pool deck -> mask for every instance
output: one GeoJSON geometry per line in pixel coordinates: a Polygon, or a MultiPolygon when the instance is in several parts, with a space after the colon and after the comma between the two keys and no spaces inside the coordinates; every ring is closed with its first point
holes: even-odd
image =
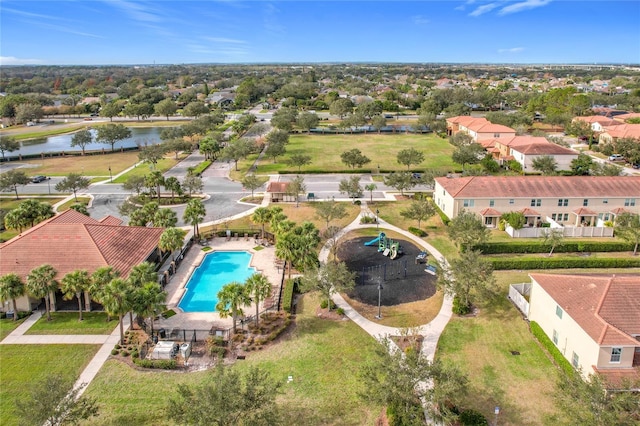
{"type": "MultiPolygon", "coordinates": [[[[254,250],[256,246],[253,237],[246,240],[242,236],[236,239],[232,237],[228,242],[225,237],[217,237],[209,240],[208,245],[213,249],[204,253],[202,246],[196,242],[186,255],[176,274],[171,279],[165,290],[167,294],[167,308],[175,311],[176,315],[166,319],[161,319],[154,325],[155,329],[163,328],[167,329],[208,330],[214,327],[221,329],[227,329],[232,327],[232,318],[221,318],[217,312],[182,312],[178,305],[185,291],[185,287],[193,271],[202,261],[206,253],[210,253],[214,251],[249,251],[252,255],[250,265],[267,277],[272,286],[275,294],[280,282],[283,269],[275,264],[275,246],[270,246],[258,251],[254,250]]],[[[244,308],[245,315],[255,315],[255,305],[253,305],[244,308]]]]}

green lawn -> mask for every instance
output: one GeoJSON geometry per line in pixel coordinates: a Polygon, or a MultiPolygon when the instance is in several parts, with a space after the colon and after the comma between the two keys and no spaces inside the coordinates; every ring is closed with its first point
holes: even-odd
{"type": "Polygon", "coordinates": [[[18,423],[15,411],[15,401],[28,395],[30,385],[44,379],[49,375],[61,375],[68,378],[71,385],[95,354],[100,346],[96,345],[0,345],[0,384],[0,425],[14,425],[18,423]]]}
{"type": "MultiPolygon", "coordinates": [[[[248,355],[246,360],[238,362],[233,368],[244,370],[253,365],[258,365],[268,370],[276,380],[286,381],[288,375],[293,375],[293,382],[283,384],[284,394],[277,398],[285,417],[281,424],[310,425],[372,425],[383,407],[369,405],[356,396],[362,389],[357,376],[358,367],[373,353],[376,341],[350,321],[334,321],[319,319],[315,313],[319,298],[306,294],[300,302],[296,322],[291,331],[278,339],[274,345],[248,355]]],[[[101,417],[90,423],[102,425],[145,424],[161,425],[169,424],[164,413],[167,399],[175,390],[178,383],[201,383],[207,372],[180,374],[161,372],[139,371],[110,359],[87,390],[87,394],[96,398],[101,406],[101,417]]]]}
{"type": "Polygon", "coordinates": [[[87,206],[91,200],[91,198],[90,197],[82,196],[77,196],[77,201],[74,199],[72,199],[63,204],[60,205],[57,210],[58,212],[62,212],[67,210],[73,205],[77,203],[80,204],[87,206]]]}
{"type": "Polygon", "coordinates": [[[108,322],[106,321],[107,317],[106,313],[100,312],[83,312],[83,321],[79,321],[79,314],[76,312],[51,312],[52,320],[47,322],[46,314],[37,321],[26,333],[36,335],[42,334],[57,335],[107,334],[110,334],[118,324],[117,318],[113,318],[108,322]]]}
{"type": "MultiPolygon", "coordinates": [[[[396,162],[397,153],[403,149],[414,148],[424,153],[425,159],[423,163],[412,166],[412,170],[436,169],[443,171],[451,171],[455,166],[451,159],[453,148],[446,139],[442,139],[432,134],[424,135],[402,134],[381,135],[375,134],[346,135],[291,135],[284,156],[278,158],[275,164],[272,158],[263,158],[260,162],[256,173],[261,174],[279,173],[285,171],[295,172],[298,170],[286,165],[286,161],[291,155],[298,154],[308,155],[312,157],[311,164],[301,168],[301,173],[313,173],[324,172],[329,173],[354,171],[341,162],[340,154],[349,149],[357,148],[366,156],[372,160],[359,171],[369,172],[381,170],[386,171],[406,171],[406,167],[396,162]]],[[[254,155],[238,163],[238,167],[244,174],[257,157],[254,155]]]]}
{"type": "Polygon", "coordinates": [[[113,178],[113,184],[121,184],[127,181],[130,176],[144,176],[148,174],[153,170],[157,170],[163,173],[165,172],[174,166],[181,160],[187,156],[185,155],[180,156],[178,160],[175,159],[175,156],[171,155],[170,157],[166,157],[162,159],[155,165],[155,169],[151,168],[150,164],[143,164],[139,165],[128,172],[124,174],[117,178],[113,178]]]}
{"type": "Polygon", "coordinates": [[[0,319],[0,340],[2,340],[23,322],[25,318],[15,321],[12,319],[8,319],[0,319]]]}

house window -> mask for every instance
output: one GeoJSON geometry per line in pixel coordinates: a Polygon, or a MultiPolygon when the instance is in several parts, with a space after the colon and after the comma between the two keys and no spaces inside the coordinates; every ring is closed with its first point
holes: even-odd
{"type": "Polygon", "coordinates": [[[494,207],[495,203],[495,202],[494,200],[490,200],[489,202],[489,206],[492,207],[494,207]]]}
{"type": "Polygon", "coordinates": [[[589,202],[589,200],[587,199],[583,199],[583,206],[586,207],[588,206],[589,202]]]}
{"type": "Polygon", "coordinates": [[[631,206],[635,206],[636,199],[635,198],[631,198],[629,199],[625,199],[625,201],[624,206],[627,207],[631,206]]]}
{"type": "Polygon", "coordinates": [[[514,199],[509,199],[509,204],[512,205],[514,204],[514,199]]]}
{"type": "Polygon", "coordinates": [[[558,333],[556,330],[553,330],[552,339],[554,344],[557,345],[558,343],[559,338],[558,333]]]}
{"type": "Polygon", "coordinates": [[[562,308],[558,305],[556,307],[556,315],[562,320],[563,312],[562,308]]]}
{"type": "Polygon", "coordinates": [[[563,205],[564,207],[568,206],[568,199],[559,199],[558,202],[558,206],[562,207],[563,205]]]}
{"type": "Polygon", "coordinates": [[[611,350],[611,354],[610,363],[620,363],[622,351],[622,348],[618,347],[613,347],[611,350]]]}
{"type": "Polygon", "coordinates": [[[608,204],[608,199],[603,199],[602,203],[604,204],[608,204]]]}
{"type": "Polygon", "coordinates": [[[474,207],[474,200],[465,199],[464,201],[463,199],[463,207],[474,207]]]}
{"type": "Polygon", "coordinates": [[[554,220],[555,222],[556,218],[556,214],[554,213],[553,212],[551,216],[552,220],[554,220]]]}
{"type": "Polygon", "coordinates": [[[491,217],[485,217],[485,225],[489,226],[493,225],[493,218],[491,217]]]}
{"type": "Polygon", "coordinates": [[[563,221],[568,221],[569,217],[568,213],[566,213],[565,212],[563,221]]]}
{"type": "Polygon", "coordinates": [[[500,137],[500,133],[494,133],[494,138],[499,138],[500,137]]]}
{"type": "Polygon", "coordinates": [[[571,364],[572,362],[573,367],[577,369],[579,366],[579,357],[574,351],[572,354],[572,359],[571,364]]]}
{"type": "Polygon", "coordinates": [[[530,207],[540,207],[541,205],[541,199],[531,199],[530,207]]]}

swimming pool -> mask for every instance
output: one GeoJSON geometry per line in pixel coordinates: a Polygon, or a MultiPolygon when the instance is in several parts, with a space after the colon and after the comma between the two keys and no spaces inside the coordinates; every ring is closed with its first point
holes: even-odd
{"type": "Polygon", "coordinates": [[[242,283],[250,276],[256,272],[255,268],[249,266],[252,255],[246,251],[215,251],[205,255],[203,261],[193,272],[186,285],[186,291],[178,305],[184,312],[214,312],[217,301],[217,294],[225,284],[234,281],[242,283]]]}

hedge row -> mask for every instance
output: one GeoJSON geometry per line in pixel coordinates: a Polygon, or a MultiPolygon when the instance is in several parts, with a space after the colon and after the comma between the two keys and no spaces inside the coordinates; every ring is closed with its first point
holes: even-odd
{"type": "Polygon", "coordinates": [[[450,221],[450,220],[446,214],[434,203],[435,208],[443,223],[447,226],[449,225],[450,221]]]}
{"type": "Polygon", "coordinates": [[[198,176],[203,172],[212,164],[212,160],[204,160],[196,166],[195,167],[193,173],[194,175],[198,176]]]}
{"type": "MultiPolygon", "coordinates": [[[[525,241],[491,242],[475,246],[475,249],[479,250],[484,254],[521,253],[546,253],[550,251],[550,247],[542,242],[534,240],[535,241],[525,241]]],[[[555,247],[554,252],[557,253],[582,252],[620,252],[633,251],[634,245],[626,242],[618,241],[591,241],[581,242],[565,241],[563,245],[555,247]]]]}
{"type": "Polygon", "coordinates": [[[534,321],[530,321],[530,329],[535,338],[541,343],[553,358],[558,366],[569,375],[573,375],[575,371],[573,367],[569,362],[562,354],[553,342],[549,338],[540,326],[534,321]]]}
{"type": "Polygon", "coordinates": [[[178,367],[175,359],[168,360],[155,360],[134,358],[134,363],[138,366],[143,368],[156,369],[174,369],[178,367]]]}
{"type": "Polygon", "coordinates": [[[298,287],[298,279],[290,280],[290,279],[285,281],[285,284],[282,296],[282,308],[286,313],[291,313],[293,301],[293,296],[298,287]]]}
{"type": "Polygon", "coordinates": [[[521,270],[552,269],[587,268],[629,268],[640,267],[640,258],[631,259],[627,258],[592,258],[588,257],[582,258],[552,257],[550,258],[487,258],[492,264],[494,270],[510,270],[517,269],[521,270]]]}

